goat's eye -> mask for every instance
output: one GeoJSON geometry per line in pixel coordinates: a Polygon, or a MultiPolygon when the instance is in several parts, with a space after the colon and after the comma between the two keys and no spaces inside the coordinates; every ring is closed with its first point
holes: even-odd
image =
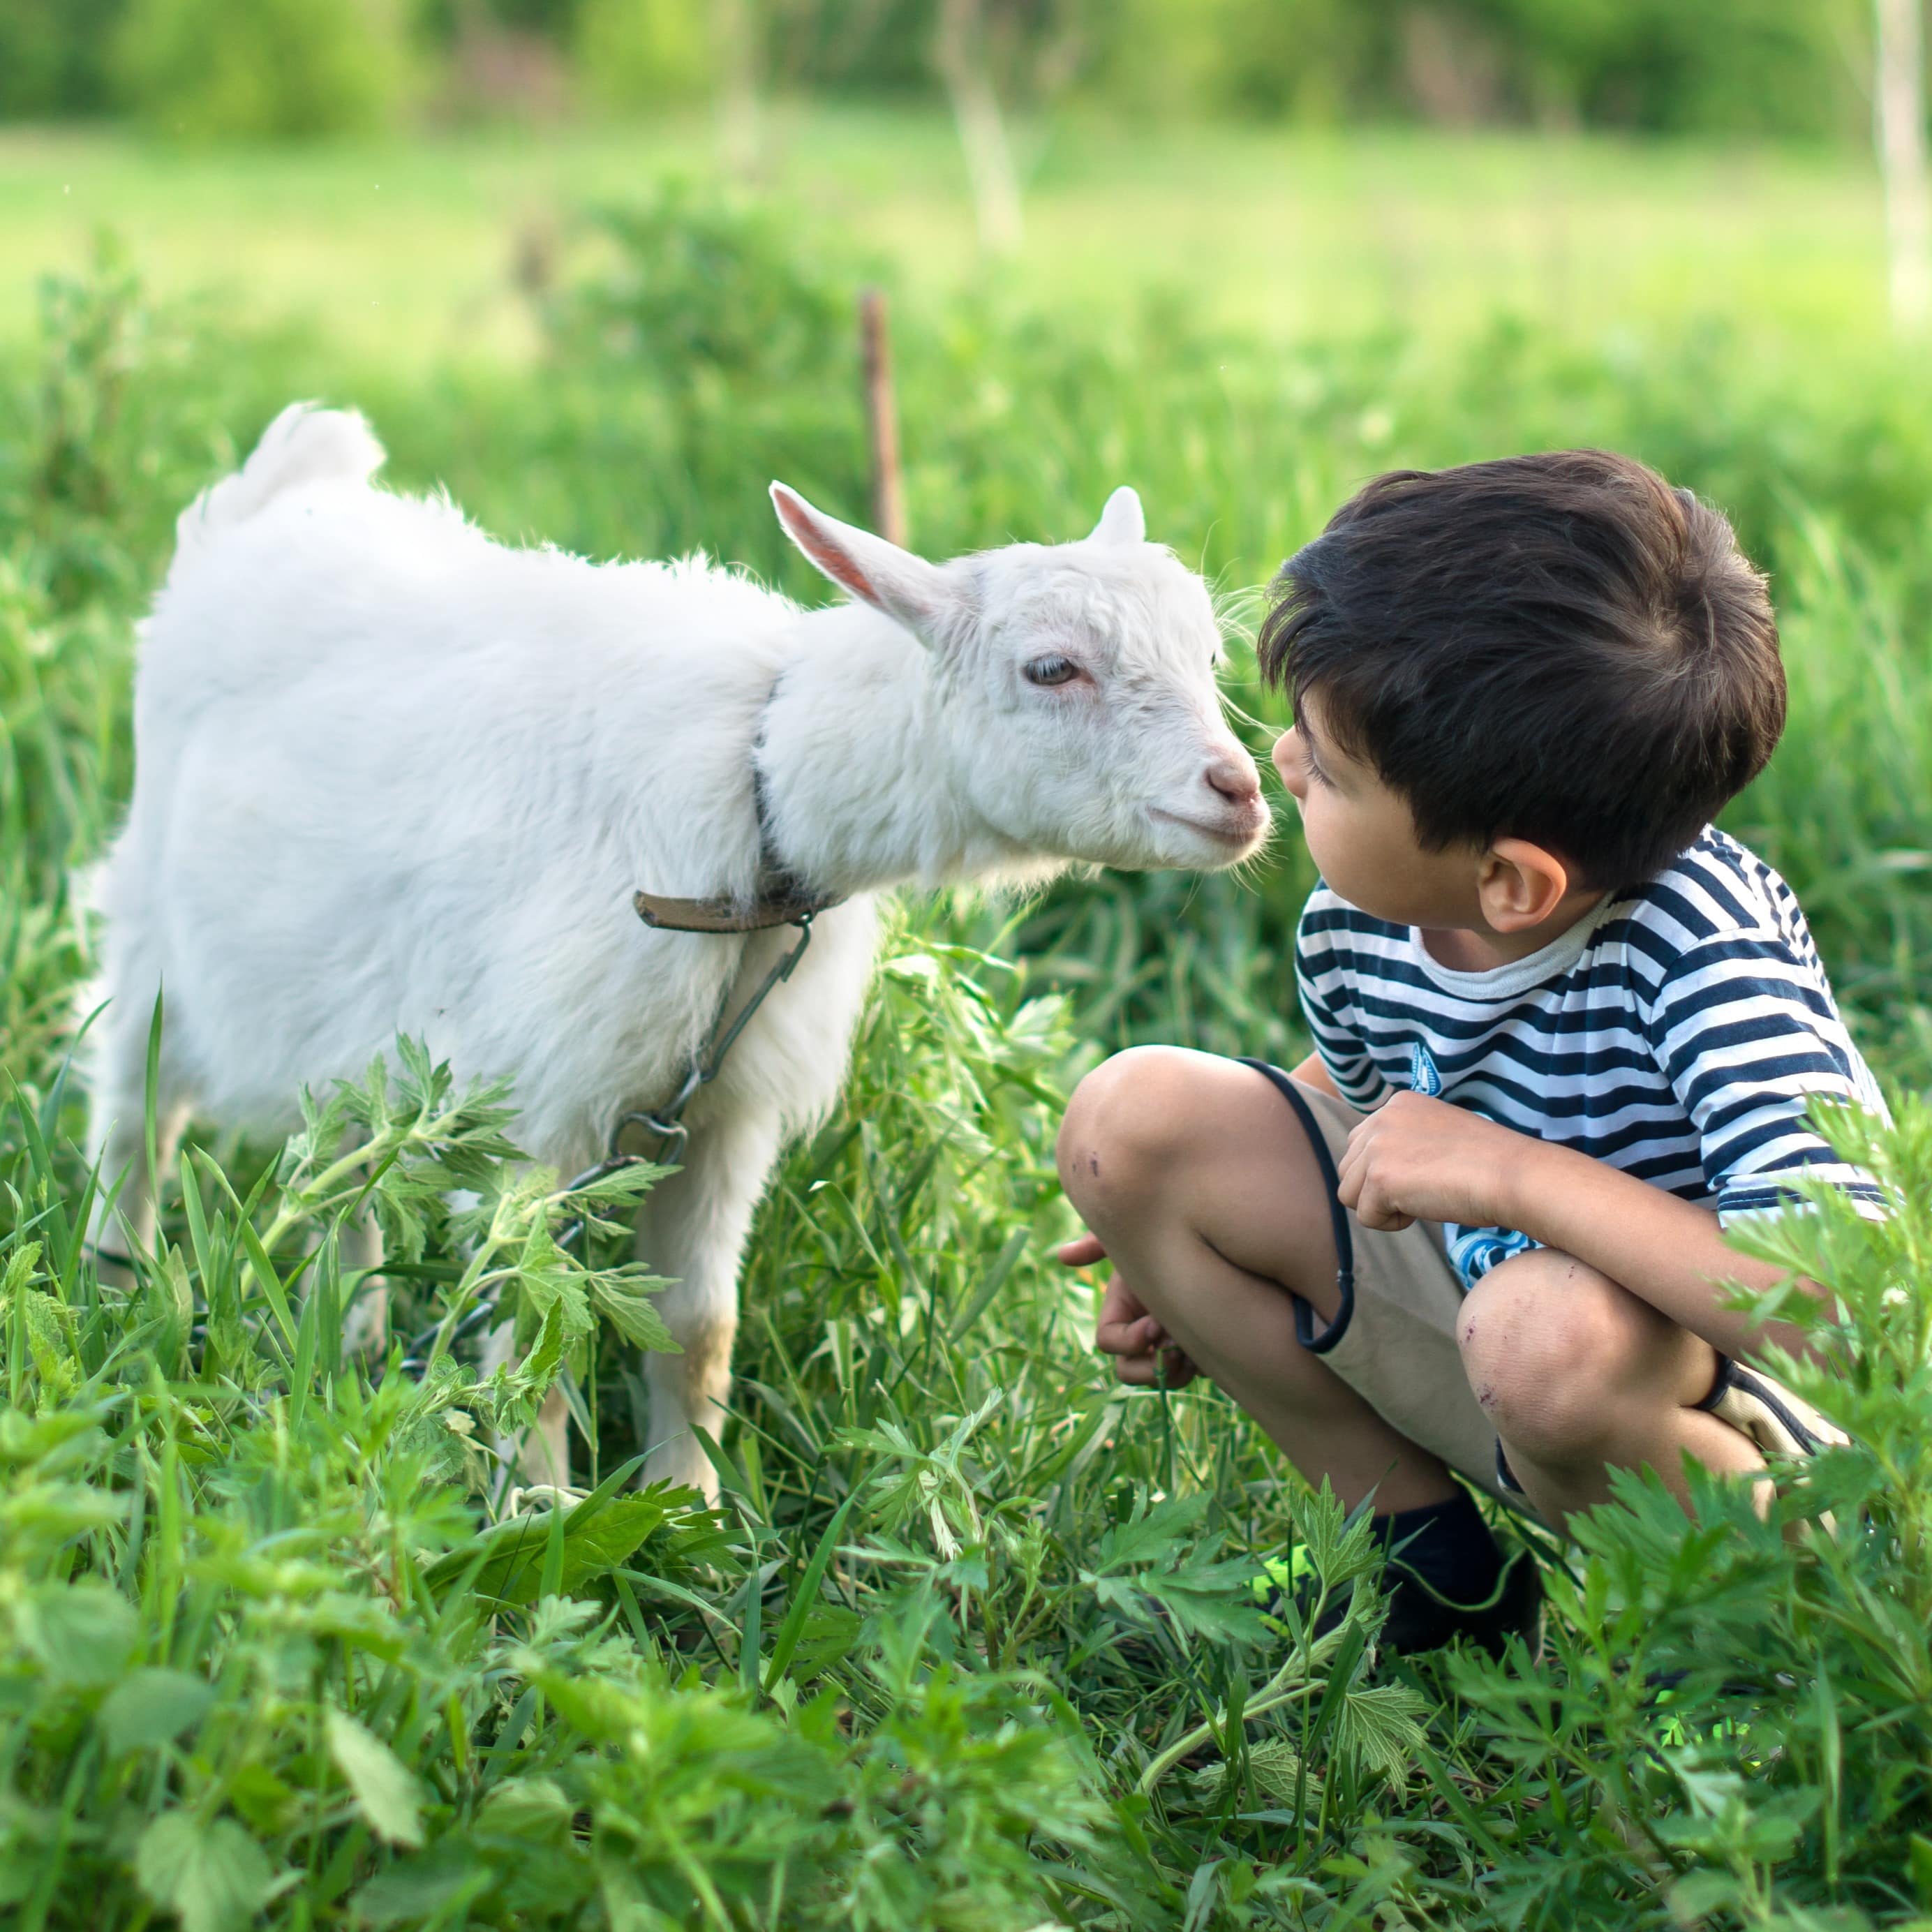
{"type": "Polygon", "coordinates": [[[1060,655],[1049,655],[1028,662],[1023,674],[1029,682],[1038,686],[1049,687],[1066,684],[1080,675],[1080,668],[1072,659],[1060,655]]]}

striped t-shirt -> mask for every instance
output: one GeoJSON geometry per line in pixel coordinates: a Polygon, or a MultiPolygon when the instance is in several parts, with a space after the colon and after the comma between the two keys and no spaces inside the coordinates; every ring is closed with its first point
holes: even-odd
{"type": "MultiPolygon", "coordinates": [[[[1295,966],[1302,1007],[1322,1060],[1342,1096],[1366,1111],[1402,1089],[1435,1095],[1525,1133],[1568,1146],[1730,1217],[1785,1205],[1792,1197],[1780,1184],[1798,1171],[1843,1187],[1870,1211],[1882,1211],[1882,1195],[1868,1174],[1840,1161],[1806,1120],[1808,1103],[1820,1096],[1885,1113],[1880,1089],[1844,1025],[1800,907],[1780,877],[1725,833],[1711,829],[1648,883],[1610,896],[1577,924],[1534,955],[1489,972],[1452,971],[1431,958],[1417,931],[1372,917],[1318,885],[1298,929],[1295,966]]],[[[1516,1230],[1447,1226],[1450,1256],[1466,1286],[1532,1241],[1516,1230]]]]}

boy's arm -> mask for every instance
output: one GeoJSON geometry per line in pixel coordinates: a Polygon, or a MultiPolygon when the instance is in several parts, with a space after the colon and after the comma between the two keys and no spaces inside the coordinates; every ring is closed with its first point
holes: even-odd
{"type": "Polygon", "coordinates": [[[1342,1098],[1318,1052],[1312,1052],[1303,1061],[1290,1070],[1290,1077],[1304,1085],[1337,1099],[1342,1098]]]}
{"type": "MultiPolygon", "coordinates": [[[[1340,1169],[1341,1198],[1368,1227],[1399,1228],[1416,1219],[1514,1228],[1597,1269],[1724,1353],[1738,1354],[1774,1344],[1800,1354],[1808,1352],[1802,1330],[1787,1323],[1762,1324],[1724,1306],[1733,1284],[1766,1291],[1786,1278],[1777,1266],[1744,1256],[1726,1245],[1714,1210],[1683,1199],[1574,1150],[1528,1136],[1441,1100],[1400,1093],[1354,1130],[1340,1169]]],[[[1814,1283],[1798,1282],[1805,1292],[1822,1295],[1814,1283]]]]}

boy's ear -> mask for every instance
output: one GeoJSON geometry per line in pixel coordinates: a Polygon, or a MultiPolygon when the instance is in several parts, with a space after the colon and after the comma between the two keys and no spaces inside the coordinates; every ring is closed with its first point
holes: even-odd
{"type": "Polygon", "coordinates": [[[1504,837],[1495,841],[1484,856],[1478,882],[1479,899],[1484,916],[1492,932],[1514,934],[1540,924],[1555,914],[1575,884],[1569,866],[1552,853],[1526,840],[1504,837]]]}

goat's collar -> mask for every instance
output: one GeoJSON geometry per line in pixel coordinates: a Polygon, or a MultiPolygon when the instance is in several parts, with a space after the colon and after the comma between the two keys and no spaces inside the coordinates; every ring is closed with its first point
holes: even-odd
{"type": "MultiPolygon", "coordinates": [[[[742,933],[803,922],[814,915],[844,902],[848,895],[816,892],[778,860],[771,835],[768,799],[758,754],[764,742],[764,717],[762,714],[752,758],[751,780],[760,850],[760,871],[757,890],[748,899],[726,896],[690,899],[639,892],[634,893],[633,908],[644,923],[656,929],[718,934],[742,933]]],[[[776,680],[764,707],[766,715],[777,690],[776,680]]]]}
{"type": "Polygon", "coordinates": [[[776,881],[763,881],[759,895],[748,901],[726,897],[690,898],[653,895],[640,890],[633,895],[633,908],[646,925],[657,929],[720,934],[742,933],[797,923],[844,902],[845,895],[822,895],[806,891],[788,874],[783,876],[789,890],[780,890],[776,881]]]}

